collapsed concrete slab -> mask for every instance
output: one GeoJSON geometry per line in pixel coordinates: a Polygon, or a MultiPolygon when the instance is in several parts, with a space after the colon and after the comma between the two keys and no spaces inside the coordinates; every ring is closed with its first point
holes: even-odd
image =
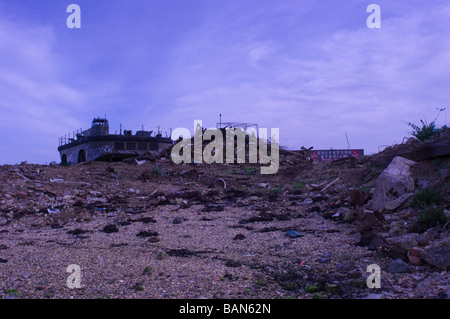
{"type": "Polygon", "coordinates": [[[389,208],[391,201],[395,203],[404,198],[404,194],[413,193],[414,189],[414,180],[410,173],[410,169],[415,163],[415,162],[402,157],[396,156],[386,169],[381,173],[376,182],[371,204],[371,209],[376,210],[381,210],[387,205],[389,208]]]}

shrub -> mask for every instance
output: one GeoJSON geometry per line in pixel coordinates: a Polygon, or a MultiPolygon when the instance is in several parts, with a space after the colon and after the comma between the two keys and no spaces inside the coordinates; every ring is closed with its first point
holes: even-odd
{"type": "Polygon", "coordinates": [[[431,227],[436,225],[439,224],[444,224],[446,223],[448,218],[447,217],[444,213],[443,211],[443,207],[438,208],[433,206],[425,209],[422,212],[419,216],[418,223],[427,226],[431,227]]]}
{"type": "Polygon", "coordinates": [[[436,121],[438,117],[441,112],[447,110],[444,108],[442,109],[438,109],[438,113],[435,119],[430,124],[426,121],[422,120],[420,120],[422,126],[417,125],[410,122],[406,123],[413,129],[413,131],[409,133],[414,136],[417,140],[422,141],[428,140],[429,139],[440,134],[440,132],[446,130],[447,128],[445,125],[441,128],[437,128],[436,125],[436,121]]]}
{"type": "Polygon", "coordinates": [[[433,205],[438,205],[444,202],[444,197],[440,189],[431,187],[428,187],[418,191],[414,196],[411,205],[414,208],[424,208],[433,205]]]}

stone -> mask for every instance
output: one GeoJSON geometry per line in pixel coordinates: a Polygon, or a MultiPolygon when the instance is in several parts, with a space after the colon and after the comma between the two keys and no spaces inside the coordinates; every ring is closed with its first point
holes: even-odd
{"type": "Polygon", "coordinates": [[[432,265],[436,267],[447,271],[450,267],[450,237],[435,244],[435,246],[424,249],[421,255],[422,259],[428,264],[432,265]]]}
{"type": "Polygon", "coordinates": [[[355,262],[351,260],[350,260],[338,265],[337,267],[339,271],[348,272],[354,269],[355,267],[355,262]]]}
{"type": "Polygon", "coordinates": [[[420,235],[416,233],[410,233],[399,237],[397,240],[399,247],[405,254],[409,249],[418,245],[420,239],[420,235]]]}
{"type": "Polygon", "coordinates": [[[308,205],[313,203],[313,199],[312,198],[308,198],[306,199],[302,202],[299,204],[304,205],[308,205]]]}
{"type": "Polygon", "coordinates": [[[389,226],[389,234],[392,235],[400,233],[403,230],[404,226],[404,222],[402,221],[392,221],[389,226]]]}
{"type": "Polygon", "coordinates": [[[232,239],[235,240],[242,240],[246,238],[246,236],[242,234],[238,234],[232,239]]]}
{"type": "Polygon", "coordinates": [[[349,193],[349,201],[350,205],[355,206],[363,206],[365,203],[367,198],[367,194],[359,190],[353,189],[351,189],[349,193]]]}
{"type": "Polygon", "coordinates": [[[174,217],[173,224],[181,224],[183,222],[183,218],[181,217],[176,217],[175,219],[174,217]]]}
{"type": "Polygon", "coordinates": [[[106,225],[103,229],[103,232],[107,233],[111,233],[118,232],[118,230],[117,226],[113,224],[108,224],[110,225],[106,225]]]}
{"type": "Polygon", "coordinates": [[[397,259],[393,261],[386,267],[386,271],[390,273],[409,273],[411,272],[411,268],[401,259],[397,259]]]}
{"type": "Polygon", "coordinates": [[[404,261],[408,261],[407,252],[412,248],[419,245],[420,235],[416,233],[409,233],[411,234],[406,234],[395,239],[391,246],[387,250],[387,254],[392,258],[396,259],[400,258],[404,260],[404,261]]]}
{"type": "Polygon", "coordinates": [[[391,162],[387,168],[381,173],[376,182],[372,198],[371,207],[374,210],[381,210],[387,204],[405,194],[414,192],[414,180],[410,173],[410,167],[414,165],[415,162],[399,156],[396,156],[391,162]]]}
{"type": "Polygon", "coordinates": [[[423,250],[421,249],[416,247],[412,247],[408,252],[407,255],[410,263],[414,265],[421,265],[422,263],[421,254],[422,256],[423,250]]]}
{"type": "Polygon", "coordinates": [[[354,219],[355,214],[353,210],[345,207],[342,207],[338,209],[337,213],[338,213],[343,217],[343,221],[350,221],[354,219]]]}
{"type": "Polygon", "coordinates": [[[384,206],[383,210],[386,211],[390,211],[394,210],[398,208],[415,194],[413,193],[406,193],[395,199],[389,202],[384,206]]]}
{"type": "Polygon", "coordinates": [[[352,271],[348,273],[347,276],[348,279],[358,279],[362,277],[362,273],[359,271],[352,271]]]}

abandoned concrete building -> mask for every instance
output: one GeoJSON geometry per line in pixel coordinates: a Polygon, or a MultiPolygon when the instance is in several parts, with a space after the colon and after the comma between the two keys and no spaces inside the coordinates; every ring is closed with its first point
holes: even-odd
{"type": "Polygon", "coordinates": [[[94,118],[90,129],[78,132],[71,137],[60,137],[58,150],[61,158],[61,164],[75,164],[97,160],[114,161],[119,161],[127,158],[160,153],[164,150],[172,146],[173,142],[170,137],[163,137],[161,132],[145,131],[144,130],[138,131],[133,135],[131,130],[124,130],[122,135],[122,129],[119,134],[109,134],[109,121],[105,118],[94,118]]]}

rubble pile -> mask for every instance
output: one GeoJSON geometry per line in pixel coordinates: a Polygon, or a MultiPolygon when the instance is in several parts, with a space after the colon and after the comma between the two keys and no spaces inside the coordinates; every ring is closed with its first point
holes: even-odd
{"type": "Polygon", "coordinates": [[[22,164],[0,166],[0,298],[393,298],[450,298],[450,281],[449,195],[450,185],[448,156],[415,161],[398,155],[393,149],[359,159],[349,158],[328,162],[313,162],[305,148],[299,152],[280,151],[280,171],[274,175],[261,175],[257,164],[175,164],[165,157],[147,159],[141,158],[116,163],[90,162],[71,166],[22,164]],[[74,264],[81,267],[81,289],[70,289],[66,283],[68,266],[74,264]],[[381,288],[369,288],[367,267],[374,264],[381,267],[381,288]]]}

